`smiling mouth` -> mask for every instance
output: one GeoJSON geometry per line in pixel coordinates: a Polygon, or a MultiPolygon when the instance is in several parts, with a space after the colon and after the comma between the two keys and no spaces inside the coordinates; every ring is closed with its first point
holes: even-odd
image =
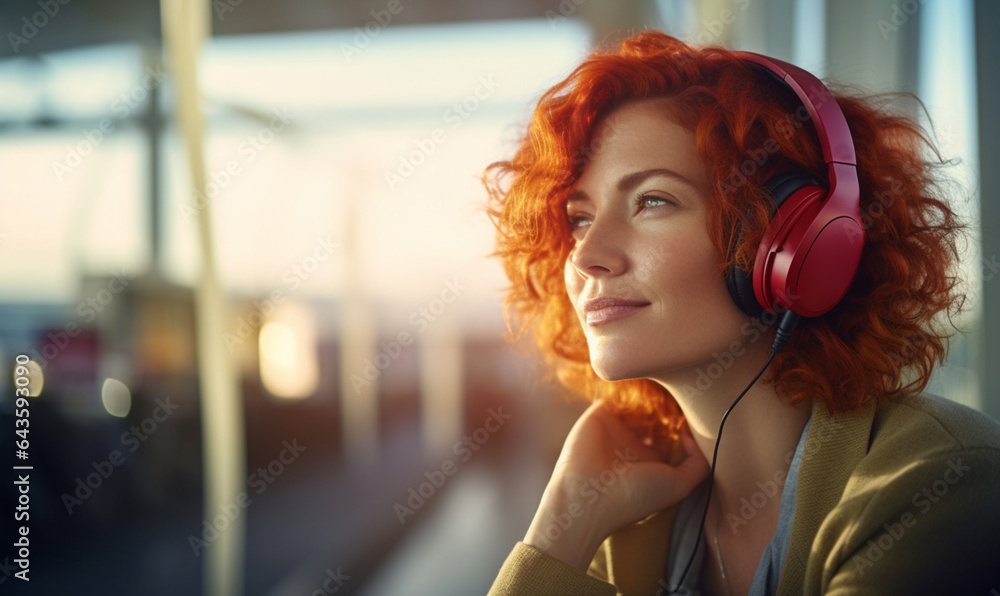
{"type": "Polygon", "coordinates": [[[613,322],[629,316],[650,305],[648,304],[642,304],[640,305],[614,305],[592,310],[586,312],[586,321],[588,325],[595,326],[613,322]]]}

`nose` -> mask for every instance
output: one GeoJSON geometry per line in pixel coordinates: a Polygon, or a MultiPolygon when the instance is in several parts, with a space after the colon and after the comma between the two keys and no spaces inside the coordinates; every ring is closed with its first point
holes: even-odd
{"type": "Polygon", "coordinates": [[[596,219],[586,228],[582,239],[578,240],[569,257],[572,266],[582,278],[620,275],[627,268],[627,260],[623,246],[624,235],[622,230],[609,220],[596,219]]]}

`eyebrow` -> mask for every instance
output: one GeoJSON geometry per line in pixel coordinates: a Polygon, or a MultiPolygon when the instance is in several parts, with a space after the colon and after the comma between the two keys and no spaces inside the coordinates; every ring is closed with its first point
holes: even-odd
{"type": "MultiPolygon", "coordinates": [[[[676,171],[666,168],[652,168],[627,174],[620,179],[617,184],[617,192],[624,192],[636,187],[648,178],[661,176],[673,178],[693,188],[697,188],[691,180],[676,171]]],[[[581,190],[575,190],[567,195],[567,203],[580,200],[586,200],[587,196],[585,192],[581,190]]]]}

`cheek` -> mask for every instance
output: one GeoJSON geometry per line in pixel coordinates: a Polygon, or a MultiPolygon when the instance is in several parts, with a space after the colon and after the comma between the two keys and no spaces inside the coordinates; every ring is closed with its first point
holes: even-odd
{"type": "Polygon", "coordinates": [[[576,298],[579,296],[583,289],[584,280],[582,279],[568,259],[567,259],[564,265],[564,282],[567,294],[572,302],[576,304],[576,298]]]}
{"type": "Polygon", "coordinates": [[[644,260],[643,267],[647,273],[645,277],[653,287],[653,291],[662,297],[667,305],[671,304],[695,311],[714,311],[719,315],[728,315],[730,310],[738,310],[728,294],[724,278],[719,271],[720,261],[713,246],[704,235],[691,235],[673,237],[646,248],[645,254],[658,255],[644,260]]]}

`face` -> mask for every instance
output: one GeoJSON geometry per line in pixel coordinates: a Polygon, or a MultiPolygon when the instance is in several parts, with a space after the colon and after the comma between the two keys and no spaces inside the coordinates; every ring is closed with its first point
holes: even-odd
{"type": "Polygon", "coordinates": [[[708,235],[707,218],[710,190],[705,167],[697,153],[694,134],[670,119],[669,104],[664,100],[644,100],[626,104],[609,115],[598,127],[593,138],[604,140],[569,195],[566,214],[576,243],[565,265],[565,286],[587,337],[592,365],[599,376],[607,380],[645,378],[678,380],[730,347],[748,318],[732,302],[719,267],[721,260],[708,235]]]}

